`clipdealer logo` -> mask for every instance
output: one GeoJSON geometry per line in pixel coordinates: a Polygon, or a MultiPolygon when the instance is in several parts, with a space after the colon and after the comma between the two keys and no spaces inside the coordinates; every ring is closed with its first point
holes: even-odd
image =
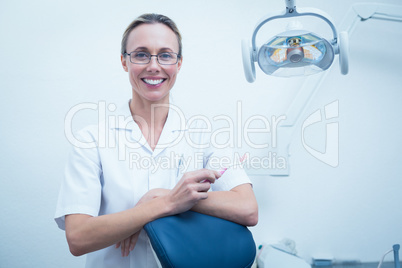
{"type": "Polygon", "coordinates": [[[306,143],[305,138],[305,130],[309,127],[314,124],[319,123],[324,121],[321,110],[319,109],[312,113],[303,123],[301,131],[301,136],[302,144],[306,151],[314,157],[324,163],[332,167],[337,167],[339,164],[339,122],[333,122],[334,119],[339,117],[339,101],[338,100],[326,105],[324,108],[324,113],[325,121],[333,120],[326,124],[325,152],[321,152],[311,147],[306,143]]]}
{"type": "MultiPolygon", "coordinates": [[[[177,113],[183,128],[188,129],[174,141],[177,143],[184,139],[191,146],[198,148],[204,148],[205,144],[198,144],[193,142],[189,134],[199,131],[208,131],[211,135],[210,145],[218,149],[227,147],[236,148],[242,148],[244,143],[250,148],[256,150],[267,150],[267,154],[263,156],[249,156],[245,162],[245,166],[254,168],[273,169],[286,169],[288,160],[282,155],[270,151],[269,148],[275,151],[278,147],[277,140],[285,137],[279,137],[278,129],[282,121],[286,119],[286,115],[277,116],[273,116],[269,119],[262,115],[254,115],[244,120],[242,113],[242,103],[238,102],[236,108],[236,118],[234,119],[227,115],[217,115],[211,119],[201,115],[196,115],[187,120],[179,107],[170,104],[171,111],[177,113]],[[194,129],[190,127],[192,121],[198,120],[205,123],[206,128],[202,129],[194,129]],[[270,139],[259,142],[253,138],[253,134],[265,135],[269,135],[270,139]],[[216,129],[212,129],[212,121],[223,121],[227,126],[216,129]],[[265,127],[259,128],[252,127],[252,122],[259,122],[265,127]],[[218,137],[226,133],[227,139],[222,141],[218,137]]],[[[119,160],[126,160],[126,150],[130,148],[136,148],[140,143],[131,141],[130,137],[124,132],[116,138],[121,142],[117,142],[113,136],[107,135],[108,126],[125,126],[130,122],[130,118],[123,115],[107,115],[107,112],[116,112],[117,106],[112,103],[108,105],[103,100],[98,103],[80,103],[71,108],[66,115],[65,120],[65,135],[68,141],[76,147],[87,149],[98,147],[102,148],[105,147],[112,148],[119,147],[119,160]],[[84,110],[91,110],[97,113],[98,117],[98,139],[83,141],[73,133],[72,126],[75,115],[84,110]]],[[[318,109],[307,117],[307,119],[302,123],[301,132],[301,141],[304,149],[316,159],[332,167],[337,167],[339,164],[339,124],[335,119],[339,117],[339,101],[337,100],[324,106],[324,110],[318,109]],[[328,121],[326,124],[325,151],[322,152],[314,148],[306,142],[306,138],[305,131],[312,125],[328,121]]]]}

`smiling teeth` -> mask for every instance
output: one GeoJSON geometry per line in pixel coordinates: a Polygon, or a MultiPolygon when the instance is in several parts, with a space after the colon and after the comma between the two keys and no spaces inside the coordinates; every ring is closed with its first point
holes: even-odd
{"type": "Polygon", "coordinates": [[[146,82],[148,84],[152,85],[156,85],[161,83],[165,80],[163,79],[153,80],[147,79],[143,79],[145,83],[146,82]]]}

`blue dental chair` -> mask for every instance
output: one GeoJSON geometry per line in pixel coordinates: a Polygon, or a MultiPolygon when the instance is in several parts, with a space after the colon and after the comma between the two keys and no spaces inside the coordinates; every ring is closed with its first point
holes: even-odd
{"type": "Polygon", "coordinates": [[[255,259],[256,253],[256,246],[251,233],[246,227],[232,222],[211,216],[191,211],[188,211],[177,215],[161,218],[147,224],[144,227],[150,239],[153,248],[163,268],[223,268],[247,268],[251,267],[255,259]]]}

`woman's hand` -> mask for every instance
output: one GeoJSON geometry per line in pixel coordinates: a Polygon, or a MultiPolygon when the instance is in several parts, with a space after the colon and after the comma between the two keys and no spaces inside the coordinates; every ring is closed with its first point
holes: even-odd
{"type": "Polygon", "coordinates": [[[210,188],[210,184],[215,182],[215,179],[217,179],[222,175],[218,172],[213,170],[206,169],[197,170],[185,173],[175,187],[166,195],[164,197],[166,200],[168,206],[170,206],[170,215],[174,215],[183,212],[187,211],[193,207],[199,201],[207,198],[209,193],[207,193],[210,188]]]}
{"type": "MultiPolygon", "coordinates": [[[[124,257],[128,256],[130,252],[134,249],[140,233],[142,231],[138,231],[138,232],[129,237],[122,241],[118,242],[115,246],[116,249],[120,247],[121,247],[121,251],[122,257],[124,257]]],[[[158,189],[153,189],[149,191],[140,199],[136,205],[136,206],[142,203],[144,203],[150,200],[160,196],[166,195],[171,191],[167,189],[157,188],[158,189]]]]}
{"type": "Polygon", "coordinates": [[[125,257],[129,255],[129,254],[134,248],[138,239],[139,235],[141,231],[138,231],[138,232],[129,237],[122,241],[117,243],[115,246],[116,249],[120,247],[121,245],[121,251],[122,257],[125,257]]]}

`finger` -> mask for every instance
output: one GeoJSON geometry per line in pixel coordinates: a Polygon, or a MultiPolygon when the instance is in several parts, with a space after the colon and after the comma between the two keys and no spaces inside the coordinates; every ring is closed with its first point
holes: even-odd
{"type": "Polygon", "coordinates": [[[210,183],[214,183],[216,178],[219,178],[220,176],[221,175],[217,172],[213,170],[207,169],[200,169],[202,170],[197,170],[194,176],[196,182],[209,181],[210,183]]]}
{"type": "Polygon", "coordinates": [[[140,231],[138,231],[138,232],[134,234],[131,238],[130,245],[130,249],[128,250],[132,251],[134,248],[137,242],[139,235],[140,231]]]}
{"type": "Polygon", "coordinates": [[[130,244],[130,240],[132,239],[128,238],[127,239],[126,238],[124,242],[125,244],[125,250],[124,255],[127,256],[128,256],[130,251],[129,252],[130,244]]]}
{"type": "Polygon", "coordinates": [[[121,251],[122,257],[128,256],[127,255],[127,241],[130,239],[128,238],[124,240],[121,242],[121,251]]]}
{"type": "Polygon", "coordinates": [[[220,171],[214,170],[210,170],[213,174],[213,178],[215,179],[219,179],[222,175],[224,172],[221,171],[225,170],[226,172],[226,169],[222,169],[224,170],[218,170],[220,171]]]}
{"type": "Polygon", "coordinates": [[[189,172],[188,172],[184,174],[181,180],[185,183],[197,182],[197,183],[202,181],[206,179],[206,177],[211,176],[212,171],[211,171],[207,169],[201,169],[189,172]]]}
{"type": "Polygon", "coordinates": [[[115,247],[116,249],[120,247],[121,243],[121,240],[120,242],[116,243],[115,247]]]}
{"type": "MultiPolygon", "coordinates": [[[[212,170],[210,170],[213,174],[214,175],[210,177],[215,179],[214,181],[215,183],[215,180],[220,178],[226,170],[228,168],[224,168],[224,169],[218,171],[212,170]]],[[[206,182],[211,183],[211,180],[209,179],[205,179],[200,182],[202,183],[206,182]]]]}
{"type": "Polygon", "coordinates": [[[210,182],[207,179],[207,181],[203,183],[199,183],[196,187],[195,190],[198,192],[206,192],[210,190],[211,186],[210,182]]]}
{"type": "Polygon", "coordinates": [[[125,249],[125,245],[124,241],[125,240],[121,241],[121,253],[122,257],[124,257],[125,249]]]}
{"type": "Polygon", "coordinates": [[[207,199],[208,197],[208,193],[206,192],[199,192],[199,200],[207,199]]]}

